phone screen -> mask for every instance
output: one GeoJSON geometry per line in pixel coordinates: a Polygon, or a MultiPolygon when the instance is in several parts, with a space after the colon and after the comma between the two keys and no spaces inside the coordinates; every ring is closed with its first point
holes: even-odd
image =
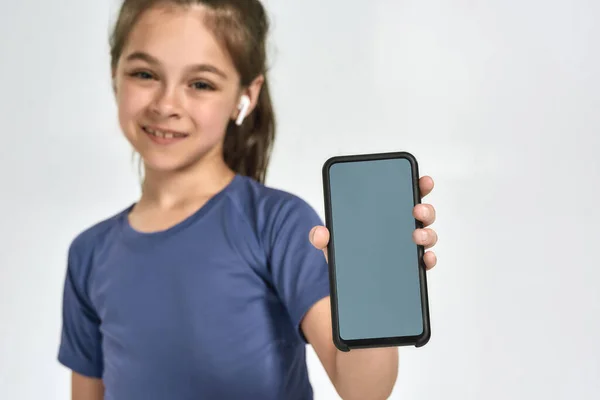
{"type": "Polygon", "coordinates": [[[377,160],[336,162],[329,167],[329,178],[331,225],[331,240],[335,265],[339,334],[343,341],[412,336],[422,335],[424,329],[419,274],[419,252],[412,236],[416,227],[413,212],[415,204],[412,164],[409,160],[403,158],[377,160]]]}

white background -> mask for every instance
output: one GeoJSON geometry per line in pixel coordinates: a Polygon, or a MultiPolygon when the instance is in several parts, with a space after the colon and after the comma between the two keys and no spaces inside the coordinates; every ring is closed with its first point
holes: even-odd
{"type": "MultiPolygon", "coordinates": [[[[331,155],[382,151],[409,150],[419,159],[422,174],[432,175],[437,187],[427,200],[438,209],[438,265],[429,275],[433,336],[427,347],[401,349],[401,368],[393,399],[600,399],[600,266],[598,261],[600,114],[599,2],[592,0],[405,0],[310,0],[296,1],[270,0],[267,5],[274,24],[270,47],[274,95],[280,128],[267,184],[300,194],[322,214],[321,165],[331,155]]],[[[0,7],[0,120],[3,142],[0,148],[1,208],[0,241],[0,399],[68,399],[70,374],[55,361],[60,331],[60,309],[67,246],[77,232],[127,206],[138,194],[138,183],[129,148],[119,131],[109,80],[108,35],[116,1],[59,1],[3,1],[0,7]]],[[[309,354],[310,371],[317,399],[337,398],[313,352],[309,354]]]]}

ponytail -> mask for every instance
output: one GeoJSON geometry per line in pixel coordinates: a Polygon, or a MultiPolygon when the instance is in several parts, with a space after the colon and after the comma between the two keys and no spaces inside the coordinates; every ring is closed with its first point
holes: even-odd
{"type": "Polygon", "coordinates": [[[228,166],[237,173],[250,177],[262,183],[265,182],[267,170],[275,135],[275,117],[268,82],[265,77],[255,109],[244,121],[242,125],[238,126],[231,120],[228,126],[224,143],[224,159],[228,166]]]}

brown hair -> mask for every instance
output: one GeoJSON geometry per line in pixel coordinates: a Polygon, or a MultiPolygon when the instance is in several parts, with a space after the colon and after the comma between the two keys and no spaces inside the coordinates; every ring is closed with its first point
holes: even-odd
{"type": "Polygon", "coordinates": [[[248,176],[264,183],[275,134],[275,119],[268,82],[266,77],[267,67],[266,40],[269,28],[269,22],[264,8],[259,0],[124,0],[119,12],[110,40],[111,70],[115,71],[128,37],[134,25],[144,12],[155,6],[168,5],[186,7],[199,4],[205,6],[210,10],[206,24],[229,54],[240,76],[241,87],[247,86],[257,77],[262,74],[265,78],[255,109],[245,120],[242,126],[237,126],[231,120],[228,126],[224,143],[224,159],[228,166],[237,173],[248,176]]]}

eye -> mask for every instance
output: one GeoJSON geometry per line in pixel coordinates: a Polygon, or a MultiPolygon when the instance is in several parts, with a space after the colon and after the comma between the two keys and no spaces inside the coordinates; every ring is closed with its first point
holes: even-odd
{"type": "Polygon", "coordinates": [[[136,71],[129,74],[129,75],[135,78],[139,78],[143,80],[153,79],[153,75],[145,71],[136,71]]]}
{"type": "Polygon", "coordinates": [[[201,81],[197,81],[197,82],[192,83],[191,87],[197,90],[214,90],[214,88],[209,84],[205,82],[201,81]]]}

